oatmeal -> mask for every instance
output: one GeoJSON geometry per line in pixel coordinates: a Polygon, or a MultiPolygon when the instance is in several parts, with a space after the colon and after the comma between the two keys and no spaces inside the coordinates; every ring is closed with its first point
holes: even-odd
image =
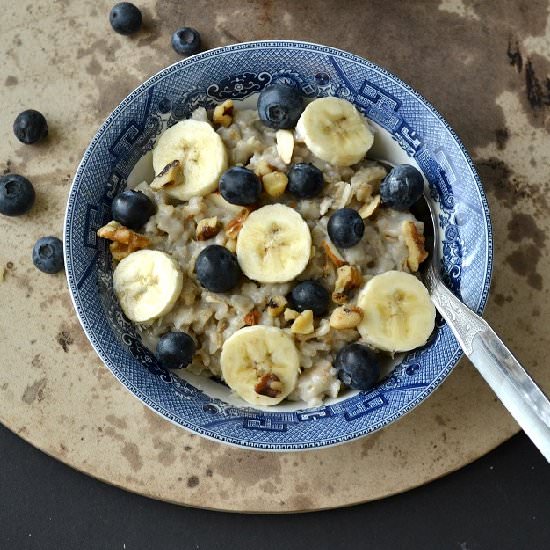
{"type": "MultiPolygon", "coordinates": [[[[305,402],[309,406],[320,405],[325,397],[335,398],[344,387],[361,388],[356,369],[378,369],[376,354],[369,349],[369,364],[361,364],[362,355],[351,353],[350,344],[393,352],[407,348],[400,341],[422,346],[433,329],[432,307],[407,277],[421,285],[413,275],[425,257],[422,225],[407,209],[387,206],[382,188],[389,177],[385,166],[364,157],[375,136],[363,116],[347,101],[328,97],[329,102],[314,101],[299,112],[283,112],[293,126],[282,126],[259,110],[243,109],[229,100],[210,113],[199,107],[188,121],[180,122],[162,134],[152,155],[156,179],[138,184],[131,192],[142,192],[155,205],[155,211],[137,233],[114,221],[99,233],[113,242],[114,260],[122,260],[114,270],[129,272],[124,263],[142,248],[163,253],[162,260],[176,262],[182,280],[173,296],[173,287],[147,289],[147,294],[167,292],[158,305],[152,305],[152,319],[137,324],[145,346],[158,353],[159,340],[184,332],[195,342],[187,367],[193,373],[222,378],[245,401],[256,406],[274,405],[285,399],[305,402]],[[389,272],[398,274],[388,280],[383,304],[374,296],[379,290],[376,277],[389,272]],[[414,329],[416,338],[405,337],[412,330],[411,319],[420,325],[414,329]],[[345,365],[340,351],[349,348],[345,365]]],[[[124,279],[133,289],[121,288],[127,317],[132,318],[131,300],[141,301],[143,273],[134,271],[124,279]]],[[[158,285],[162,277],[155,278],[153,266],[147,274],[149,285],[158,285]]]]}

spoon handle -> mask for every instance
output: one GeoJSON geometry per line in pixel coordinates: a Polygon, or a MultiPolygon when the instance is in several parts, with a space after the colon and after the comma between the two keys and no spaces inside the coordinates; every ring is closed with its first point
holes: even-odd
{"type": "Polygon", "coordinates": [[[547,460],[550,463],[550,401],[487,323],[459,300],[444,284],[430,266],[428,273],[429,285],[433,302],[450,327],[465,353],[504,405],[547,460]]]}

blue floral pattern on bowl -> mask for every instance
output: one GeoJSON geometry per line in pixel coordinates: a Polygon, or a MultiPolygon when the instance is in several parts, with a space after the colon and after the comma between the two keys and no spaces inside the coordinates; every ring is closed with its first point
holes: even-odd
{"type": "Polygon", "coordinates": [[[75,308],[88,338],[107,367],[141,401],[171,421],[205,437],[243,447],[270,450],[300,450],[338,444],[370,433],[401,417],[427,397],[444,380],[462,354],[448,326],[439,323],[435,336],[426,347],[410,353],[378,387],[312,409],[263,411],[233,405],[211,396],[159,366],[153,354],[143,346],[133,324],[124,317],[113,294],[111,256],[105,242],[96,236],[97,229],[110,220],[112,198],[125,187],[126,179],[136,162],[154,143],[169,112],[168,125],[188,116],[198,106],[212,107],[228,98],[243,99],[274,82],[293,83],[308,97],[332,95],[346,98],[389,133],[405,152],[415,159],[429,181],[431,195],[438,204],[443,253],[441,269],[450,287],[473,309],[481,313],[487,299],[492,263],[492,238],[488,208],[479,178],[463,145],[443,118],[424,98],[392,74],[366,60],[340,50],[304,42],[268,41],[239,44],[212,50],[177,63],[156,74],[128,96],[105,121],[87,148],[72,185],[67,208],[64,239],[67,277],[75,308]]]}

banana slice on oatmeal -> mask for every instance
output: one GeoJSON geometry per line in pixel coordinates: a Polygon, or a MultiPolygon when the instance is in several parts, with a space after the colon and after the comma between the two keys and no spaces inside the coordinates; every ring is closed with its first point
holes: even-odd
{"type": "Polygon", "coordinates": [[[226,149],[221,138],[208,122],[190,119],[179,122],[165,131],[160,137],[153,151],[153,166],[156,174],[160,174],[170,166],[174,166],[174,161],[178,161],[181,168],[176,180],[163,187],[169,195],[179,200],[185,201],[194,196],[204,196],[216,190],[222,173],[227,169],[228,162],[226,149]]]}
{"type": "Polygon", "coordinates": [[[366,153],[373,145],[374,135],[363,116],[352,103],[344,99],[332,97],[318,98],[309,104],[303,112],[296,126],[296,132],[298,139],[303,140],[311,152],[319,158],[334,165],[343,166],[349,166],[357,163],[363,159],[366,153]]]}
{"type": "Polygon", "coordinates": [[[300,358],[292,337],[282,329],[260,325],[241,328],[227,339],[223,346],[221,354],[221,364],[222,376],[230,387],[234,391],[243,399],[254,406],[270,406],[278,404],[290,394],[296,386],[300,369],[300,358]]]}
{"type": "Polygon", "coordinates": [[[122,259],[115,269],[113,275],[113,286],[121,307],[128,318],[135,322],[147,322],[164,315],[170,311],[175,304],[181,292],[183,281],[183,275],[176,261],[164,252],[149,250],[139,250],[122,259]]]}
{"type": "Polygon", "coordinates": [[[307,224],[296,210],[281,204],[274,204],[265,206],[252,212],[245,220],[238,235],[236,249],[237,258],[240,266],[246,276],[255,281],[267,283],[285,282],[290,281],[303,272],[309,261],[311,250],[311,234],[307,224]]]}
{"type": "Polygon", "coordinates": [[[424,345],[435,327],[435,309],[425,286],[414,276],[405,272],[389,271],[370,279],[358,296],[357,304],[364,314],[357,328],[365,342],[377,348],[391,352],[405,352],[424,345]]]}

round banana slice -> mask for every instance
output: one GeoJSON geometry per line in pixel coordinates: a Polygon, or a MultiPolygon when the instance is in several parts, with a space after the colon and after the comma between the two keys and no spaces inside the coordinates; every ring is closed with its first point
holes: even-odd
{"type": "Polygon", "coordinates": [[[231,389],[247,402],[254,406],[267,406],[276,405],[289,395],[295,388],[300,370],[300,364],[299,355],[291,336],[279,328],[260,325],[241,328],[227,339],[222,348],[221,357],[221,364],[222,376],[231,389]]]}
{"type": "Polygon", "coordinates": [[[373,146],[374,136],[365,119],[352,103],[346,100],[332,97],[316,99],[307,105],[298,122],[296,128],[297,137],[305,142],[310,151],[319,158],[334,165],[348,166],[363,160],[367,151],[373,146]]]}
{"type": "Polygon", "coordinates": [[[374,277],[368,281],[358,296],[358,305],[363,311],[363,319],[357,328],[365,342],[377,348],[392,352],[405,352],[424,345],[434,329],[435,319],[435,308],[425,287],[414,275],[397,271],[390,271],[374,277]]]}
{"type": "Polygon", "coordinates": [[[270,283],[291,281],[305,269],[309,260],[311,249],[311,235],[307,224],[296,210],[281,204],[274,204],[265,206],[251,213],[245,221],[238,235],[236,247],[236,253],[239,264],[247,277],[258,282],[270,283]]]}
{"type": "Polygon", "coordinates": [[[177,199],[185,201],[194,196],[203,196],[216,190],[221,175],[227,168],[227,153],[221,138],[207,122],[189,119],[181,121],[166,130],[160,137],[153,151],[153,166],[156,174],[160,173],[166,166],[175,160],[181,161],[183,168],[183,182],[165,188],[168,194],[177,199]]]}
{"type": "Polygon", "coordinates": [[[146,322],[159,317],[170,311],[176,302],[181,292],[183,281],[183,276],[176,261],[164,252],[149,250],[141,250],[132,253],[120,261],[113,274],[113,287],[122,309],[128,318],[135,322],[146,322]]]}

